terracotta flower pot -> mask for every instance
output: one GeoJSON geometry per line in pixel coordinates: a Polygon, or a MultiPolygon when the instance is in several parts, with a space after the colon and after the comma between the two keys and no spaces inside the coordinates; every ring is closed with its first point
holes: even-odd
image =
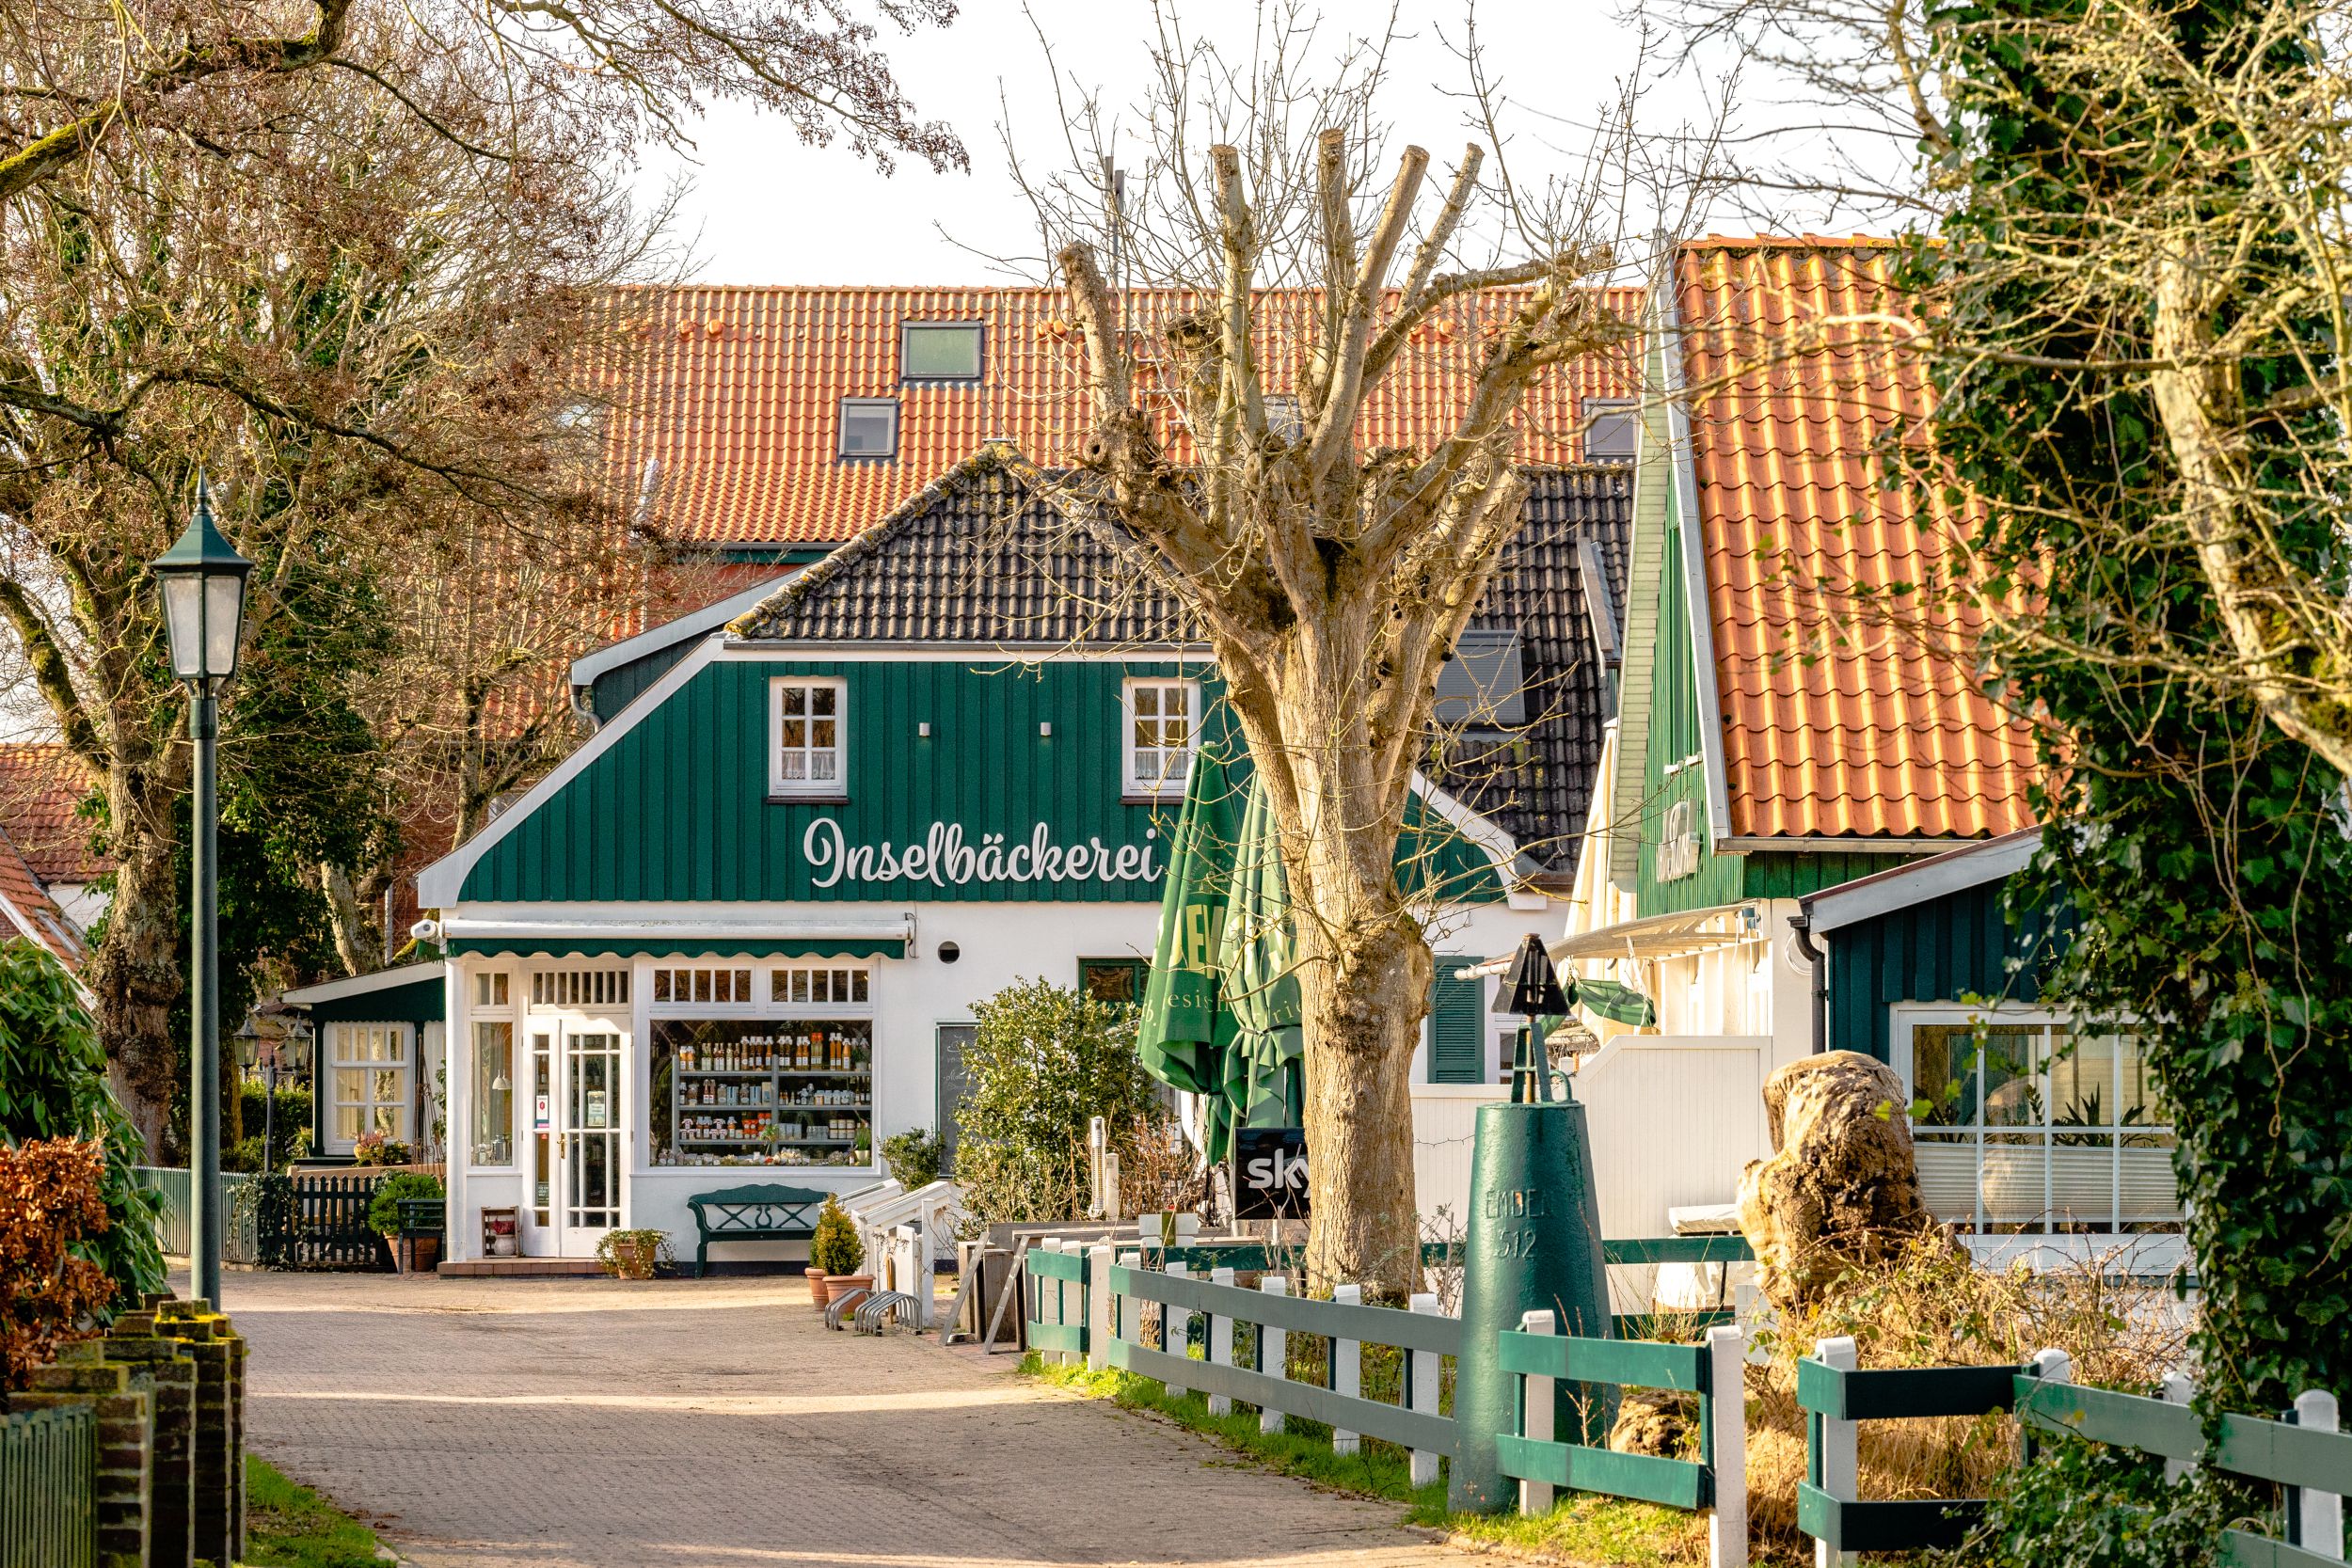
{"type": "Polygon", "coordinates": [[[829,1275],[827,1279],[828,1300],[834,1302],[870,1291],[874,1283],[874,1276],[868,1273],[844,1275],[829,1275]]]}
{"type": "Polygon", "coordinates": [[[820,1310],[826,1307],[829,1299],[828,1277],[821,1270],[810,1266],[804,1273],[808,1283],[813,1306],[820,1310]]]}

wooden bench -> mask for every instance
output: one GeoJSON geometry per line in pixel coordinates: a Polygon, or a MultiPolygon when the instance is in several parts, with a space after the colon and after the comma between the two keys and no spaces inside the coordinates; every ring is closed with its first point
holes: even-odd
{"type": "Polygon", "coordinates": [[[693,1272],[699,1279],[707,1271],[708,1246],[715,1241],[802,1241],[813,1238],[818,1216],[829,1193],[771,1183],[759,1183],[696,1195],[688,1199],[700,1233],[693,1272]]]}

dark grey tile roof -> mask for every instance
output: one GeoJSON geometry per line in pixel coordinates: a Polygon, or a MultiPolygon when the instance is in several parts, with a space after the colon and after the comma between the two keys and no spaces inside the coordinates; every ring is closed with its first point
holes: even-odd
{"type": "Polygon", "coordinates": [[[728,629],[750,639],[858,642],[946,641],[993,644],[1099,644],[1153,646],[1198,642],[1179,608],[1117,562],[1108,549],[1017,481],[994,450],[985,449],[946,472],[883,519],[792,578],[728,629]]]}
{"type": "Polygon", "coordinates": [[[1432,779],[1512,834],[1526,854],[1548,870],[1566,874],[1574,868],[1607,721],[1613,712],[1610,683],[1596,642],[1579,556],[1585,542],[1595,543],[1609,579],[1609,602],[1622,635],[1632,504],[1631,467],[1620,466],[1523,470],[1528,488],[1522,529],[1509,549],[1471,626],[1519,630],[1525,679],[1525,722],[1507,731],[1463,727],[1441,736],[1432,779]]]}
{"type": "MultiPolygon", "coordinates": [[[[946,473],[882,521],[789,580],[728,629],[744,640],[866,643],[952,642],[998,646],[1093,644],[1146,649],[1201,643],[1179,607],[1022,484],[987,449],[946,473]]],[[[1586,603],[1579,548],[1588,541],[1599,546],[1620,629],[1631,509],[1630,467],[1528,468],[1524,528],[1508,550],[1473,626],[1518,632],[1525,682],[1523,721],[1505,729],[1453,728],[1437,739],[1428,771],[1442,787],[1503,828],[1544,870],[1572,871],[1611,700],[1586,603]]]]}

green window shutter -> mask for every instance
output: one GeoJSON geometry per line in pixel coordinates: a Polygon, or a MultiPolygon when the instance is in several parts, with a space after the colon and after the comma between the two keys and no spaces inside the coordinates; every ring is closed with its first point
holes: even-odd
{"type": "Polygon", "coordinates": [[[1454,972],[1478,960],[1455,955],[1438,955],[1436,958],[1437,974],[1431,989],[1429,1081],[1438,1084],[1482,1084],[1489,1081],[1484,1044],[1483,980],[1454,978],[1454,972]]]}

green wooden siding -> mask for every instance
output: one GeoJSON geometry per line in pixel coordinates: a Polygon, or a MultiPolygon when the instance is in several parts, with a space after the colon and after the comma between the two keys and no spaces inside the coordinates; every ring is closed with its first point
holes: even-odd
{"type": "Polygon", "coordinates": [[[1430,1044],[1428,1081],[1439,1084],[1482,1084],[1488,1081],[1484,1044],[1485,1026],[1483,980],[1455,978],[1456,971],[1481,960],[1457,955],[1438,955],[1431,994],[1429,1018],[1430,1044]]]}
{"type": "Polygon", "coordinates": [[[1650,717],[1642,805],[1636,906],[1644,916],[1730,903],[1745,896],[1742,857],[1714,853],[1707,810],[1707,781],[1702,756],[1702,724],[1717,722],[1716,715],[1701,713],[1679,532],[1672,527],[1671,509],[1660,580],[1650,717]],[[1663,882],[1657,878],[1658,851],[1677,804],[1686,804],[1698,845],[1696,871],[1663,882]]]}
{"type": "Polygon", "coordinates": [[[1744,856],[1741,896],[1751,898],[1795,898],[1910,863],[1921,857],[1915,855],[1853,852],[1788,853],[1754,852],[1744,856]]]}
{"type": "Polygon", "coordinates": [[[401,1022],[421,1023],[443,1021],[445,996],[442,976],[435,974],[395,987],[312,1005],[307,1011],[315,1024],[335,1022],[401,1022]]]}
{"type": "MultiPolygon", "coordinates": [[[[1052,660],[1030,667],[914,659],[893,661],[723,658],[698,671],[485,852],[465,877],[460,900],[495,902],[1026,901],[1156,902],[1176,806],[1122,803],[1122,682],[1125,676],[1188,673],[1169,661],[1052,660]],[[929,845],[934,823],[961,826],[962,845],[977,852],[995,833],[1003,850],[1030,844],[1041,824],[1054,847],[1149,851],[1152,875],[934,882],[930,878],[824,876],[805,853],[811,826],[829,819],[850,850],[929,845]],[[770,800],[770,680],[780,675],[834,676],[845,682],[845,802],[770,800]]],[[[1483,853],[1448,826],[1430,870],[1460,902],[1500,898],[1503,890],[1483,853]]]]}
{"type": "Polygon", "coordinates": [[[2004,911],[2005,881],[1950,894],[1826,934],[1829,1045],[1890,1060],[1890,1007],[1899,1003],[1953,1003],[1988,998],[2028,1005],[2040,999],[2042,972],[2062,938],[2063,925],[2038,914],[2012,927],[2004,911]]]}

